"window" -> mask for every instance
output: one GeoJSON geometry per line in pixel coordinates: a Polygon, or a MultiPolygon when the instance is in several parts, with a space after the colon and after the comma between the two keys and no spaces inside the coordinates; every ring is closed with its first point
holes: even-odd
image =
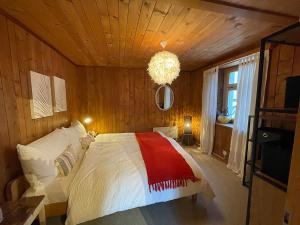
{"type": "Polygon", "coordinates": [[[223,111],[225,111],[229,117],[231,117],[233,120],[235,117],[235,115],[237,103],[237,93],[238,73],[238,67],[236,66],[234,67],[232,67],[224,69],[224,78],[223,97],[223,111]]]}

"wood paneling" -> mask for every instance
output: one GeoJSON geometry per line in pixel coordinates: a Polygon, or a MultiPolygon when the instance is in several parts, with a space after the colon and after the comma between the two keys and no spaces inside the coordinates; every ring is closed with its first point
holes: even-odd
{"type": "Polygon", "coordinates": [[[248,7],[242,4],[234,4],[228,1],[228,2],[220,0],[160,0],[162,1],[169,2],[173,4],[178,4],[187,7],[195,8],[224,14],[228,14],[232,16],[248,18],[257,20],[262,21],[275,22],[273,23],[284,24],[297,21],[297,16],[291,16],[283,12],[279,13],[273,12],[273,6],[265,9],[260,9],[259,2],[255,4],[259,7],[252,8],[254,7],[248,7]]]}
{"type": "Polygon", "coordinates": [[[269,184],[258,177],[254,176],[253,178],[252,191],[251,207],[250,214],[250,225],[282,225],[283,223],[284,208],[286,193],[269,184]]]}
{"type": "MultiPolygon", "coordinates": [[[[286,87],[286,78],[293,76],[300,76],[300,69],[299,65],[300,59],[300,48],[298,47],[283,45],[273,45],[270,50],[270,59],[269,72],[267,80],[266,92],[265,105],[267,107],[284,108],[285,95],[286,87]]],[[[295,129],[295,123],[296,119],[295,115],[285,115],[273,113],[268,113],[268,115],[272,115],[278,117],[290,118],[290,121],[284,120],[279,120],[267,121],[266,125],[279,128],[283,128],[293,130],[295,129]]]]}
{"type": "MultiPolygon", "coordinates": [[[[300,219],[300,210],[299,206],[300,190],[299,168],[300,162],[299,152],[300,146],[299,140],[300,113],[298,113],[298,120],[295,115],[281,114],[277,114],[273,113],[272,120],[268,121],[265,125],[273,127],[292,130],[296,130],[290,173],[288,188],[288,192],[285,193],[262,180],[255,177],[252,189],[251,216],[251,220],[250,225],[261,225],[270,224],[279,225],[283,224],[283,217],[286,210],[291,214],[289,225],[294,225],[298,224],[300,219]]],[[[299,76],[300,74],[299,66],[300,58],[300,48],[298,47],[283,45],[271,46],[270,53],[270,62],[266,90],[265,106],[271,108],[273,107],[284,108],[284,103],[286,83],[286,78],[292,76],[299,76]]],[[[272,115],[270,112],[268,115],[272,115]]]]}
{"type": "Polygon", "coordinates": [[[230,125],[222,124],[216,124],[215,129],[214,146],[213,151],[213,155],[217,157],[226,163],[228,162],[228,156],[229,158],[231,140],[232,132],[232,128],[230,125]],[[227,154],[225,156],[223,153],[224,150],[227,154]]]}
{"type": "MultiPolygon", "coordinates": [[[[261,38],[276,31],[297,19],[286,16],[238,6],[227,5],[219,1],[177,0],[74,0],[67,1],[63,0],[0,0],[0,7],[4,12],[18,20],[50,44],[59,50],[77,65],[110,66],[119,66],[129,68],[145,68],[152,55],[161,49],[159,44],[161,40],[168,40],[168,45],[166,49],[177,54],[184,70],[193,70],[208,64],[216,59],[250,46],[258,45],[261,38]]],[[[270,3],[269,9],[273,9],[274,4],[270,3]]],[[[261,5],[257,2],[256,6],[261,5]]]]}
{"type": "MultiPolygon", "coordinates": [[[[86,116],[92,117],[93,121],[88,127],[88,129],[97,131],[101,133],[118,132],[150,131],[153,127],[178,125],[180,135],[183,130],[183,121],[184,115],[191,115],[192,100],[191,96],[192,92],[191,88],[191,74],[188,72],[182,72],[178,78],[172,83],[171,87],[174,93],[175,98],[174,103],[171,109],[167,111],[160,111],[157,107],[155,101],[155,95],[157,87],[151,79],[145,69],[130,69],[102,67],[80,67],[79,72],[82,82],[81,86],[85,90],[85,98],[86,102],[82,106],[86,111],[81,116],[81,120],[86,116]]],[[[201,96],[201,91],[198,95],[201,96]]]]}
{"type": "Polygon", "coordinates": [[[287,14],[299,17],[300,8],[300,4],[299,0],[290,0],[286,1],[278,0],[270,0],[266,1],[256,0],[223,0],[224,2],[228,2],[238,4],[243,6],[252,7],[257,9],[266,10],[271,10],[275,12],[287,14]]]}
{"type": "Polygon", "coordinates": [[[292,157],[290,173],[289,179],[288,190],[286,201],[286,210],[290,213],[291,217],[290,220],[289,225],[298,225],[300,220],[300,206],[299,202],[300,196],[300,173],[299,175],[300,167],[300,105],[299,108],[297,119],[297,124],[295,136],[294,141],[293,153],[292,157]]]}
{"type": "Polygon", "coordinates": [[[71,116],[70,112],[72,111],[74,116],[79,115],[79,107],[76,106],[79,97],[75,88],[75,84],[80,82],[76,78],[76,67],[69,61],[37,38],[9,20],[0,14],[0,41],[1,45],[0,58],[0,125],[1,123],[0,135],[0,202],[4,200],[3,195],[5,186],[10,179],[21,173],[21,169],[18,160],[16,150],[16,145],[20,143],[25,144],[37,139],[42,136],[50,132],[59,126],[66,125],[70,122],[71,116]],[[31,70],[51,76],[54,75],[62,78],[66,80],[67,95],[68,101],[68,112],[54,113],[54,116],[35,120],[31,120],[30,101],[31,95],[29,70],[31,70]]]}
{"type": "Polygon", "coordinates": [[[192,123],[193,135],[196,140],[197,143],[200,143],[201,122],[202,120],[201,113],[202,115],[202,100],[203,80],[203,70],[197,70],[192,72],[191,73],[191,87],[190,87],[192,92],[191,101],[191,107],[192,123]]]}

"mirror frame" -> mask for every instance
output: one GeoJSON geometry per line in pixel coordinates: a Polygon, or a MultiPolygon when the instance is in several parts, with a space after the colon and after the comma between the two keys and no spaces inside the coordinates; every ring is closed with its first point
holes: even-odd
{"type": "Polygon", "coordinates": [[[162,111],[167,111],[171,109],[173,105],[175,98],[174,92],[173,92],[172,88],[168,85],[160,85],[156,91],[155,98],[155,102],[158,109],[162,111]],[[166,87],[170,88],[171,92],[170,92],[173,97],[173,101],[171,103],[169,108],[167,109],[162,109],[159,105],[157,101],[158,95],[159,92],[161,88],[165,88],[166,87]]]}

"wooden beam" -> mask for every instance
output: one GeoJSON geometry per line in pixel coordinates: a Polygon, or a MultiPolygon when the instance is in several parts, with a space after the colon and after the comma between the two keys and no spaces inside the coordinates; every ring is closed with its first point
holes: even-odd
{"type": "Polygon", "coordinates": [[[300,18],[289,15],[279,13],[270,11],[263,10],[255,8],[240,5],[226,2],[218,0],[157,0],[160,1],[168,2],[175,5],[180,5],[186,7],[215,12],[218,13],[227,14],[232,16],[241,17],[262,21],[274,23],[280,25],[286,25],[291,24],[297,22],[300,18]]]}

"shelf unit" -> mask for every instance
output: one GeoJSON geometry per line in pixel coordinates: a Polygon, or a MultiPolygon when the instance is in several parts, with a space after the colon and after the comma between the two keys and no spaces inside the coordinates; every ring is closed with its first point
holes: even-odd
{"type": "Polygon", "coordinates": [[[249,156],[249,143],[253,143],[254,141],[252,137],[250,137],[250,131],[252,119],[254,119],[254,117],[255,116],[251,115],[248,117],[247,134],[247,140],[245,154],[244,163],[245,161],[244,166],[243,178],[242,181],[243,185],[249,188],[251,183],[250,184],[250,180],[247,180],[247,176],[248,172],[247,167],[250,167],[251,170],[252,164],[252,160],[248,160],[249,156]]]}
{"type": "MultiPolygon", "coordinates": [[[[275,187],[286,192],[288,186],[259,171],[259,166],[257,163],[258,132],[261,119],[277,119],[276,116],[263,115],[266,113],[294,114],[298,114],[298,109],[282,108],[267,108],[261,107],[261,98],[263,89],[262,87],[264,72],[264,58],[266,46],[267,43],[273,43],[297,46],[300,46],[300,21],[292,25],[261,40],[260,51],[259,69],[258,76],[257,92],[255,113],[253,121],[253,136],[250,140],[253,142],[251,156],[251,160],[245,160],[245,166],[250,165],[251,168],[249,181],[245,181],[247,186],[249,187],[248,198],[247,210],[246,225],[249,225],[250,221],[250,214],[251,202],[252,190],[253,176],[255,176],[260,179],[261,179],[275,187]]],[[[288,120],[294,120],[294,118],[287,117],[288,120]]],[[[246,140],[249,141],[249,138],[246,140]]]]}

